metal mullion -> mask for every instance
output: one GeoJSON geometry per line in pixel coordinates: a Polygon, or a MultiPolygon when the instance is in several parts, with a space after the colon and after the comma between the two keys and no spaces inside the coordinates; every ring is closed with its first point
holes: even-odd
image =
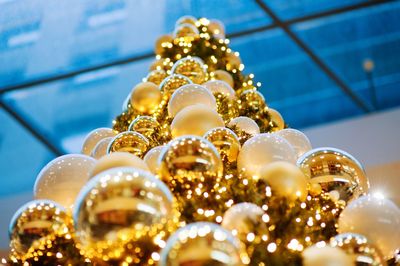
{"type": "Polygon", "coordinates": [[[343,92],[349,96],[362,110],[366,112],[370,112],[370,109],[367,104],[352,91],[351,88],[346,85],[345,82],[340,79],[311,49],[308,45],[304,42],[290,29],[288,24],[286,24],[282,21],[280,19],[262,0],[254,0],[260,7],[274,22],[277,25],[282,29],[295,44],[301,48],[320,69],[341,88],[343,92]]]}
{"type": "Polygon", "coordinates": [[[24,128],[34,137],[41,143],[49,149],[54,155],[59,156],[60,156],[66,153],[63,149],[59,147],[47,138],[44,135],[41,131],[33,126],[24,116],[8,105],[2,100],[0,98],[0,107],[6,112],[14,119],[24,128]]]}

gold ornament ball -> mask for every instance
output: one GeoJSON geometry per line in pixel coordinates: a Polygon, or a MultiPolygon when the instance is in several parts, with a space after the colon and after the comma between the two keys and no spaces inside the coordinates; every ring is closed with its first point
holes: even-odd
{"type": "Polygon", "coordinates": [[[155,133],[159,132],[160,128],[160,124],[158,123],[156,119],[150,116],[139,116],[133,120],[129,126],[128,130],[137,132],[141,134],[147,138],[151,138],[153,137],[155,133]]]}
{"type": "Polygon", "coordinates": [[[96,162],[96,160],[88,156],[80,154],[68,154],[55,158],[50,162],[41,170],[36,179],[34,186],[34,199],[47,199],[52,200],[60,204],[66,208],[72,208],[77,195],[81,189],[90,178],[90,173],[96,162]]]}
{"type": "Polygon", "coordinates": [[[308,180],[299,168],[294,164],[282,161],[276,161],[268,164],[261,168],[260,173],[260,178],[267,182],[271,188],[273,193],[282,197],[286,197],[290,201],[294,201],[297,199],[304,201],[307,195],[307,186],[308,180]]]}
{"type": "Polygon", "coordinates": [[[89,133],[85,138],[84,142],[82,146],[82,150],[81,153],[86,155],[90,155],[97,144],[100,141],[105,138],[110,137],[114,137],[116,134],[116,132],[110,128],[97,128],[89,133]]]}
{"type": "Polygon", "coordinates": [[[284,138],[292,145],[296,152],[298,158],[302,156],[305,152],[307,152],[312,149],[311,143],[307,136],[302,132],[298,130],[289,128],[285,129],[283,129],[275,132],[275,135],[276,134],[284,138]]]}
{"type": "Polygon", "coordinates": [[[243,265],[240,258],[242,254],[238,240],[232,236],[230,232],[215,224],[203,222],[199,222],[190,224],[180,229],[169,238],[167,242],[166,247],[162,250],[159,265],[164,266],[201,265],[236,266],[243,265]]]}
{"type": "Polygon", "coordinates": [[[208,131],[203,137],[210,142],[215,146],[219,153],[222,160],[226,163],[231,163],[236,162],[240,149],[241,145],[239,140],[236,134],[231,130],[227,128],[223,127],[218,127],[208,131]]]}
{"type": "Polygon", "coordinates": [[[143,114],[152,114],[156,109],[160,103],[162,98],[162,94],[157,85],[151,82],[142,82],[134,87],[131,93],[131,97],[130,101],[133,109],[143,114]]]}
{"type": "Polygon", "coordinates": [[[203,86],[209,90],[210,90],[212,94],[216,94],[219,93],[233,101],[236,97],[235,91],[232,88],[227,82],[220,80],[210,80],[201,85],[203,86]]]}
{"type": "Polygon", "coordinates": [[[167,34],[159,37],[156,41],[154,49],[154,52],[159,55],[160,54],[161,54],[168,48],[172,48],[173,37],[171,35],[167,34]]]}
{"type": "MultiPolygon", "coordinates": [[[[269,221],[269,216],[264,212],[262,208],[252,203],[245,202],[234,205],[227,210],[224,215],[221,225],[224,228],[232,232],[233,235],[238,237],[243,243],[249,242],[253,242],[255,239],[255,237],[261,237],[264,233],[267,234],[268,230],[265,223],[269,221]]],[[[257,241],[261,241],[258,238],[257,241]]]]}
{"type": "Polygon", "coordinates": [[[314,245],[305,249],[302,253],[303,261],[302,265],[307,266],[354,266],[351,257],[338,247],[324,246],[319,247],[319,246],[314,245]]]}
{"type": "Polygon", "coordinates": [[[166,95],[170,95],[177,89],[184,85],[188,84],[192,84],[192,82],[188,77],[181,75],[177,74],[173,74],[164,79],[161,83],[160,86],[161,91],[166,95]]]}
{"type": "Polygon", "coordinates": [[[266,106],[264,97],[259,91],[252,89],[248,90],[246,90],[241,93],[239,98],[241,102],[241,105],[245,110],[250,108],[253,109],[260,110],[266,106]]]}
{"type": "Polygon", "coordinates": [[[160,166],[159,158],[164,146],[156,146],[147,152],[143,159],[144,161],[147,165],[150,170],[153,174],[158,174],[160,166]]]}
{"type": "Polygon", "coordinates": [[[220,21],[215,19],[211,19],[213,20],[210,20],[208,25],[208,29],[213,35],[222,36],[224,37],[225,35],[225,29],[224,24],[220,21]]]}
{"type": "Polygon", "coordinates": [[[199,31],[196,26],[193,25],[188,23],[182,23],[184,24],[177,25],[173,33],[174,41],[175,44],[184,45],[182,46],[187,46],[193,41],[199,38],[199,31]]]}
{"type": "Polygon", "coordinates": [[[207,79],[207,70],[204,65],[202,61],[195,57],[186,57],[177,61],[173,66],[171,71],[175,74],[180,74],[185,76],[189,78],[193,83],[200,84],[204,83],[207,79]]]}
{"type": "Polygon", "coordinates": [[[345,233],[334,236],[331,240],[330,243],[331,246],[340,248],[346,252],[353,259],[353,263],[357,266],[369,266],[367,265],[376,266],[386,266],[387,264],[382,255],[381,252],[362,235],[351,233],[345,233]]]}
{"type": "Polygon", "coordinates": [[[168,113],[170,117],[174,117],[179,111],[188,106],[196,104],[202,104],[213,110],[217,110],[216,100],[212,93],[204,87],[200,85],[194,84],[188,84],[183,86],[176,90],[172,95],[168,104],[168,113]]]}
{"type": "Polygon", "coordinates": [[[107,151],[109,144],[113,139],[113,137],[108,137],[99,141],[94,148],[90,156],[94,158],[95,159],[99,159],[107,154],[107,151]]]}
{"type": "Polygon", "coordinates": [[[18,211],[16,211],[10,223],[9,228],[10,246],[13,250],[13,251],[20,255],[24,255],[32,245],[36,241],[53,234],[65,234],[69,232],[68,226],[70,223],[66,210],[60,205],[55,202],[48,200],[33,200],[20,207],[18,211]]]}
{"type": "Polygon", "coordinates": [[[135,168],[124,167],[122,168],[115,168],[102,172],[88,182],[77,198],[74,213],[74,222],[77,239],[86,255],[90,258],[98,258],[106,261],[110,259],[121,259],[124,253],[126,244],[131,243],[134,247],[137,243],[145,241],[148,246],[157,242],[159,235],[157,231],[162,230],[164,235],[168,233],[167,222],[173,219],[172,196],[166,185],[149,173],[135,168]]]}
{"type": "Polygon", "coordinates": [[[350,202],[340,215],[338,225],[338,232],[343,233],[354,233],[363,235],[381,251],[384,257],[388,260],[394,257],[400,245],[400,208],[394,203],[388,199],[371,195],[364,195],[350,202]]]}
{"type": "Polygon", "coordinates": [[[286,161],[294,164],[296,161],[296,157],[295,152],[293,148],[286,140],[279,136],[272,134],[267,133],[263,133],[255,136],[247,140],[243,145],[238,157],[238,170],[243,171],[246,176],[255,178],[259,178],[261,173],[261,169],[266,165],[275,161],[286,161]]]}
{"type": "Polygon", "coordinates": [[[182,136],[184,137],[177,138],[173,140],[165,147],[160,155],[160,175],[163,181],[178,180],[194,180],[198,179],[203,181],[207,178],[218,178],[222,176],[223,170],[222,162],[217,150],[211,143],[203,138],[195,136],[182,136]]]}
{"type": "Polygon", "coordinates": [[[234,80],[231,74],[224,70],[215,70],[211,75],[212,79],[214,79],[224,81],[232,88],[234,88],[234,80]]]}
{"type": "Polygon", "coordinates": [[[165,71],[160,69],[161,70],[154,70],[149,73],[146,78],[146,81],[151,82],[157,85],[160,85],[161,83],[168,75],[165,71]]]}
{"type": "Polygon", "coordinates": [[[339,195],[338,200],[343,200],[344,202],[348,202],[368,192],[369,188],[369,183],[363,168],[359,162],[351,155],[341,150],[333,148],[316,148],[306,153],[298,159],[297,164],[302,171],[309,179],[311,184],[315,183],[319,184],[324,192],[339,195]]]}
{"type": "Polygon", "coordinates": [[[231,128],[235,128],[236,130],[240,132],[241,131],[245,132],[247,134],[254,136],[260,133],[260,129],[257,123],[252,119],[248,117],[244,116],[241,116],[234,118],[229,122],[227,126],[231,128]]]}
{"type": "Polygon", "coordinates": [[[285,125],[285,124],[284,120],[282,116],[279,112],[274,109],[270,108],[268,108],[268,112],[270,116],[271,120],[275,125],[275,130],[280,130],[284,129],[285,125]]]}
{"type": "Polygon", "coordinates": [[[161,58],[154,60],[151,64],[149,68],[150,71],[159,70],[167,71],[171,70],[172,66],[173,66],[173,62],[168,58],[161,58]]]}
{"type": "Polygon", "coordinates": [[[115,135],[114,139],[110,143],[108,147],[108,153],[117,152],[128,152],[133,154],[139,157],[142,157],[148,149],[150,144],[147,138],[138,132],[127,131],[119,133],[116,137],[115,135]]]}
{"type": "Polygon", "coordinates": [[[96,162],[96,163],[91,173],[92,177],[104,171],[112,168],[121,167],[131,167],[139,169],[146,171],[150,171],[145,162],[135,155],[132,154],[127,152],[114,152],[104,156],[96,162]]]}
{"type": "Polygon", "coordinates": [[[197,19],[195,17],[188,15],[187,15],[180,17],[176,22],[175,27],[177,27],[182,24],[190,24],[194,26],[196,26],[197,19]]]}
{"type": "Polygon", "coordinates": [[[231,53],[227,53],[224,59],[225,61],[226,66],[226,70],[230,71],[239,69],[241,64],[241,60],[238,52],[229,52],[231,53]]]}
{"type": "Polygon", "coordinates": [[[193,135],[202,136],[209,130],[216,127],[224,127],[225,125],[223,120],[220,116],[216,111],[209,108],[208,106],[200,104],[196,104],[183,108],[174,118],[171,124],[171,133],[174,138],[185,135],[193,135]]]}

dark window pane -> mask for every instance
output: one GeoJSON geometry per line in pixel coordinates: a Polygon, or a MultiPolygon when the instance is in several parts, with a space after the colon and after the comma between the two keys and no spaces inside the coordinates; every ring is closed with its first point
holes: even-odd
{"type": "Polygon", "coordinates": [[[248,72],[254,73],[256,80],[262,82],[262,92],[265,96],[267,103],[272,107],[281,111],[286,121],[292,127],[299,128],[313,125],[321,123],[330,122],[347,117],[362,114],[361,110],[351,101],[349,97],[342,92],[309,58],[306,54],[285,35],[283,31],[277,29],[232,40],[233,49],[239,51],[248,72]]]}
{"type": "Polygon", "coordinates": [[[372,74],[373,81],[376,87],[377,100],[380,108],[386,108],[400,105],[400,91],[394,88],[400,84],[400,27],[400,18],[399,14],[400,8],[400,1],[361,10],[303,23],[294,26],[293,29],[342,79],[366,101],[371,103],[371,96],[369,92],[370,81],[366,72],[363,67],[364,60],[372,60],[374,64],[374,68],[372,74]]]}

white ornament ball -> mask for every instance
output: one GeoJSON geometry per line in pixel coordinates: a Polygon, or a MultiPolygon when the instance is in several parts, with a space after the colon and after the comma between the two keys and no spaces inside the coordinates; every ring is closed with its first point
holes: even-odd
{"type": "Polygon", "coordinates": [[[260,133],[260,130],[258,124],[252,119],[248,117],[244,116],[240,116],[233,119],[228,123],[228,127],[236,127],[242,131],[246,132],[246,133],[254,136],[260,133]]]}
{"type": "Polygon", "coordinates": [[[86,155],[76,154],[70,154],[58,157],[50,162],[41,170],[36,179],[34,187],[34,199],[47,199],[52,200],[62,205],[67,208],[72,208],[76,197],[81,189],[90,178],[90,174],[96,162],[96,160],[86,155]]]}
{"type": "Polygon", "coordinates": [[[171,124],[171,130],[173,138],[185,135],[191,135],[202,136],[209,130],[213,128],[220,127],[224,127],[225,125],[223,120],[216,111],[209,108],[207,105],[197,104],[186,107],[179,112],[174,118],[171,124]]]}
{"type": "Polygon", "coordinates": [[[396,249],[400,248],[400,211],[399,207],[391,201],[387,199],[370,195],[364,195],[350,202],[348,206],[343,210],[339,218],[338,229],[339,233],[354,233],[364,235],[370,241],[376,245],[382,252],[386,259],[392,258],[395,254],[396,249]]]}
{"type": "Polygon", "coordinates": [[[354,264],[351,256],[347,255],[345,251],[341,250],[340,248],[328,246],[319,247],[315,245],[307,248],[302,252],[303,262],[303,266],[317,266],[315,265],[322,266],[353,266],[354,264]]]}
{"type": "Polygon", "coordinates": [[[174,117],[179,111],[188,106],[198,104],[202,104],[213,110],[217,110],[216,100],[212,93],[206,88],[200,85],[194,84],[187,84],[174,91],[172,95],[168,104],[168,112],[169,116],[174,117]]]}
{"type": "Polygon", "coordinates": [[[236,96],[235,92],[232,88],[227,82],[220,80],[210,80],[202,84],[204,87],[211,91],[212,94],[219,93],[232,100],[236,98],[236,96]]]}
{"type": "Polygon", "coordinates": [[[311,143],[307,137],[304,133],[300,131],[295,129],[287,128],[288,129],[283,129],[279,131],[278,131],[274,133],[284,138],[292,145],[295,150],[297,154],[297,159],[301,156],[306,152],[312,149],[311,143]]]}
{"type": "Polygon", "coordinates": [[[121,167],[132,167],[143,170],[149,171],[149,169],[144,161],[135,155],[128,152],[114,152],[106,155],[99,159],[96,163],[91,173],[91,177],[95,176],[101,172],[112,168],[121,167]]]}
{"type": "Polygon", "coordinates": [[[159,158],[164,146],[156,146],[147,152],[143,159],[144,161],[147,165],[150,170],[153,174],[158,174],[159,169],[160,165],[159,158]]]}
{"type": "Polygon", "coordinates": [[[100,141],[105,138],[110,137],[114,137],[117,133],[110,128],[97,128],[89,133],[85,138],[84,142],[82,146],[82,150],[81,153],[86,155],[90,155],[97,144],[100,141]]]}
{"type": "Polygon", "coordinates": [[[90,156],[96,159],[99,159],[107,154],[107,152],[109,144],[113,139],[113,137],[108,137],[99,141],[94,148],[90,156]]]}
{"type": "Polygon", "coordinates": [[[263,133],[264,134],[259,134],[247,140],[243,145],[238,157],[238,169],[243,171],[247,176],[252,177],[258,178],[260,176],[260,172],[263,167],[269,163],[276,161],[286,161],[290,163],[295,164],[296,160],[296,155],[295,151],[288,141],[281,137],[275,134],[263,133]]]}

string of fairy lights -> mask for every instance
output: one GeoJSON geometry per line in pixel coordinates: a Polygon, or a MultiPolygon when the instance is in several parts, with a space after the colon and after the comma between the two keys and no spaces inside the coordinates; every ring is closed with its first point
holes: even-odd
{"type": "Polygon", "coordinates": [[[81,154],[71,154],[59,157],[48,163],[38,175],[34,189],[35,199],[20,208],[15,214],[10,224],[11,257],[2,259],[2,264],[17,265],[159,265],[163,266],[210,265],[396,265],[400,238],[400,209],[390,200],[369,195],[369,182],[361,164],[348,153],[334,148],[312,148],[310,141],[301,131],[288,128],[279,112],[267,106],[264,96],[258,91],[262,83],[255,82],[253,74],[245,75],[239,53],[230,49],[223,25],[220,21],[186,16],[178,20],[173,33],[161,36],[155,43],[156,57],[144,79],[134,87],[123,104],[123,111],[113,122],[113,128],[100,128],[89,133],[84,142],[81,154]]]}

